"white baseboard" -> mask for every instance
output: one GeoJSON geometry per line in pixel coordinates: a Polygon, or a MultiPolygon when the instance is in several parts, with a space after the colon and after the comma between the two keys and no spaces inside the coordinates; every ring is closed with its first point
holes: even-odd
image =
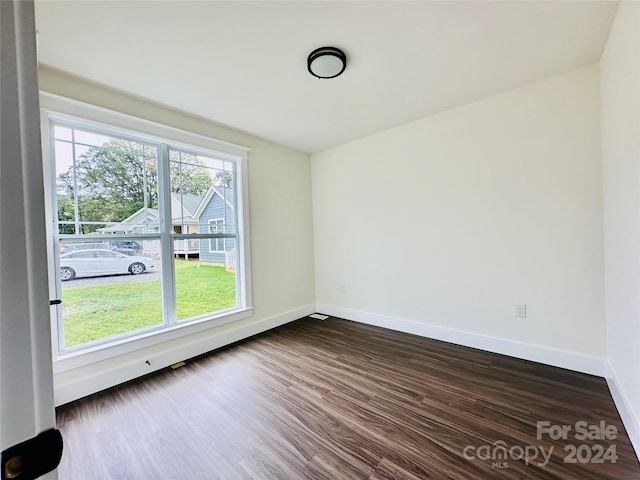
{"type": "Polygon", "coordinates": [[[234,327],[232,323],[219,328],[153,346],[125,355],[120,356],[54,375],[54,404],[58,406],[169,366],[180,361],[205,353],[296,320],[315,312],[315,305],[311,304],[271,317],[234,327]]]}
{"type": "Polygon", "coordinates": [[[618,379],[611,363],[607,360],[606,365],[606,380],[611,394],[619,414],[625,427],[628,436],[635,451],[636,455],[640,462],[640,423],[618,379]]]}
{"type": "Polygon", "coordinates": [[[597,357],[564,350],[556,349],[495,337],[418,322],[324,304],[317,304],[317,312],[362,323],[434,339],[527,360],[589,374],[603,377],[605,373],[605,359],[597,357]]]}

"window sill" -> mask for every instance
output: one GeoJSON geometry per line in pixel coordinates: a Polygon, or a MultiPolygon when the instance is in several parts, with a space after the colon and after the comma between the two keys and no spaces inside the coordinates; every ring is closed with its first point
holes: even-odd
{"type": "Polygon", "coordinates": [[[190,335],[222,326],[252,316],[254,309],[250,307],[234,310],[215,317],[206,318],[178,324],[158,330],[145,331],[138,334],[110,342],[60,354],[53,362],[53,373],[56,374],[82,367],[97,362],[105,360],[190,335]]]}

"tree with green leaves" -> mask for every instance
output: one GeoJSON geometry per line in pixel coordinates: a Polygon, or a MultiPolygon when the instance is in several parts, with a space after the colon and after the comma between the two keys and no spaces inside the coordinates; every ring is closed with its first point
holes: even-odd
{"type": "MultiPolygon", "coordinates": [[[[111,139],[99,147],[95,145],[78,157],[77,161],[69,169],[58,176],[58,211],[60,220],[74,220],[74,199],[77,200],[79,217],[82,222],[100,222],[109,223],[120,222],[144,207],[154,209],[158,209],[158,172],[155,148],[145,147],[139,143],[116,139],[111,139]]],[[[171,152],[179,155],[179,161],[170,161],[170,191],[203,196],[213,183],[211,177],[198,157],[180,152],[171,152]]],[[[90,233],[104,225],[83,225],[83,233],[90,233]]],[[[68,228],[63,228],[61,233],[70,233],[68,228]]]]}
{"type": "Polygon", "coordinates": [[[215,175],[213,179],[213,184],[216,186],[220,186],[226,188],[232,188],[233,180],[232,173],[228,171],[218,171],[215,175]]]}

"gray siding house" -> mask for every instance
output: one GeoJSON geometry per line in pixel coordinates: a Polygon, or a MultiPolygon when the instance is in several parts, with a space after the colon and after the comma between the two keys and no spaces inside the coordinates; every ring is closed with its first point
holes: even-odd
{"type": "MultiPolygon", "coordinates": [[[[235,195],[232,189],[221,186],[212,186],[204,196],[171,194],[172,224],[176,233],[236,233],[235,216],[235,195]]],[[[175,240],[174,253],[188,255],[198,255],[201,261],[226,265],[227,270],[235,267],[235,239],[229,238],[215,238],[217,239],[185,240],[175,240]]],[[[118,224],[99,229],[97,233],[104,234],[129,233],[155,233],[159,231],[158,210],[142,208],[118,224]]]]}

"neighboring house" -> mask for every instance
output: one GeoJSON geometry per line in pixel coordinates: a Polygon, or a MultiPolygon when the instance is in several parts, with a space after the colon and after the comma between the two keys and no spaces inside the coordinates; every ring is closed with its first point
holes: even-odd
{"type": "MultiPolygon", "coordinates": [[[[199,233],[199,224],[197,216],[195,214],[204,199],[209,195],[210,190],[204,197],[195,195],[172,193],[171,198],[172,224],[173,224],[175,233],[199,233]]],[[[124,220],[114,225],[98,229],[98,233],[105,234],[151,233],[159,233],[159,210],[150,208],[142,208],[124,220]]]]}
{"type": "MultiPolygon", "coordinates": [[[[233,190],[227,188],[211,187],[202,201],[195,215],[198,219],[200,233],[230,233],[235,232],[234,198],[233,190]]],[[[216,238],[218,239],[200,239],[200,260],[215,263],[235,264],[235,259],[229,259],[229,255],[235,254],[235,239],[216,238]]]]}
{"type": "Polygon", "coordinates": [[[142,208],[121,222],[111,226],[97,229],[97,233],[102,234],[119,234],[142,233],[159,233],[159,210],[148,208],[142,208]]]}
{"type": "Polygon", "coordinates": [[[195,195],[172,193],[171,198],[172,224],[173,224],[175,233],[205,233],[198,229],[199,225],[197,213],[201,205],[206,199],[209,194],[216,187],[211,187],[204,197],[195,195]]]}
{"type": "MultiPolygon", "coordinates": [[[[171,194],[172,223],[175,232],[188,234],[201,233],[230,233],[235,232],[234,197],[232,189],[212,186],[204,196],[200,196],[174,193],[171,194]]],[[[198,254],[201,261],[224,264],[228,269],[235,266],[235,239],[219,239],[185,240],[176,240],[174,247],[174,253],[183,255],[198,254]]],[[[118,224],[98,229],[99,234],[159,233],[159,210],[148,208],[142,208],[118,224]]]]}

